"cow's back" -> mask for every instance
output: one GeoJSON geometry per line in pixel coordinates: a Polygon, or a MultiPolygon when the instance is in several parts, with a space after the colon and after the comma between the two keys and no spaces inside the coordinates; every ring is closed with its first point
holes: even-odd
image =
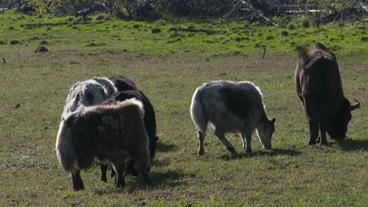
{"type": "Polygon", "coordinates": [[[242,82],[238,83],[230,81],[214,81],[203,85],[197,89],[197,94],[202,102],[207,117],[210,122],[219,127],[233,131],[244,128],[250,121],[257,119],[260,113],[256,113],[261,111],[263,106],[262,101],[262,96],[257,88],[251,82],[242,82]]]}
{"type": "Polygon", "coordinates": [[[116,150],[131,151],[140,148],[146,148],[147,143],[143,120],[143,109],[136,105],[129,103],[123,106],[119,105],[101,105],[89,107],[84,107],[79,109],[70,116],[67,121],[71,128],[73,136],[73,140],[76,146],[76,151],[78,159],[78,162],[81,168],[88,166],[94,161],[90,158],[97,157],[107,157],[107,153],[114,149],[116,150]]]}
{"type": "Polygon", "coordinates": [[[309,53],[309,57],[304,59],[300,60],[297,70],[297,91],[300,98],[304,99],[308,98],[312,100],[317,110],[321,112],[325,111],[328,113],[325,109],[335,109],[334,105],[343,97],[342,85],[341,84],[341,79],[337,62],[334,55],[327,51],[315,49],[309,53]]]}

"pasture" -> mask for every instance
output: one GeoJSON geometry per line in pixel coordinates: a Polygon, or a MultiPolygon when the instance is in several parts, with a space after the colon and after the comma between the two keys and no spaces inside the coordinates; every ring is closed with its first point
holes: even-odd
{"type": "Polygon", "coordinates": [[[188,20],[158,21],[151,23],[115,20],[101,21],[94,19],[88,23],[78,23],[71,17],[25,16],[10,12],[0,14],[0,206],[365,206],[368,202],[368,111],[367,107],[368,73],[368,39],[365,25],[350,24],[303,27],[298,19],[293,21],[293,27],[286,21],[281,29],[237,22],[228,23],[216,22],[192,22],[188,20]],[[126,177],[127,186],[123,190],[116,189],[109,177],[108,183],[101,182],[98,165],[82,173],[86,190],[73,193],[69,176],[58,165],[54,148],[61,112],[70,86],[77,81],[88,79],[94,76],[107,76],[122,75],[131,78],[150,99],[156,110],[159,144],[154,164],[150,174],[154,187],[146,187],[142,178],[126,177]],[[273,150],[262,149],[257,137],[253,135],[252,144],[254,153],[250,156],[242,151],[241,139],[236,135],[227,135],[228,139],[242,156],[238,159],[231,159],[221,142],[211,132],[206,139],[206,155],[202,157],[197,156],[198,137],[189,115],[189,105],[195,88],[205,82],[219,79],[253,81],[263,91],[267,114],[271,118],[276,117],[276,131],[273,136],[273,150]],[[362,107],[354,112],[346,140],[339,142],[331,141],[328,146],[308,146],[309,130],[302,107],[295,93],[294,70],[297,59],[293,49],[297,44],[309,44],[315,41],[321,41],[337,53],[346,97],[360,99],[362,107]],[[43,53],[34,53],[41,41],[50,51],[43,53]],[[266,58],[262,58],[262,45],[267,45],[266,58]]]}

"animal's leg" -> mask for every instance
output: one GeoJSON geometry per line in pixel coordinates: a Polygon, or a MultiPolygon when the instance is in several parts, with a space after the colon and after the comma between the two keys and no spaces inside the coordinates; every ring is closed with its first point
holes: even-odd
{"type": "Polygon", "coordinates": [[[112,153],[111,160],[113,168],[116,174],[115,183],[116,187],[121,188],[122,188],[126,185],[125,182],[124,176],[125,166],[126,153],[118,149],[116,149],[112,151],[112,153]]]}
{"type": "Polygon", "coordinates": [[[108,165],[101,164],[100,166],[101,172],[101,181],[106,182],[107,182],[107,178],[106,174],[108,167],[108,165]]]}
{"type": "Polygon", "coordinates": [[[134,176],[138,176],[139,174],[139,173],[135,168],[135,161],[133,160],[129,160],[129,161],[126,168],[126,173],[134,176]]]}
{"type": "Polygon", "coordinates": [[[135,157],[135,163],[134,168],[138,170],[147,184],[150,185],[152,185],[152,183],[149,177],[148,173],[151,167],[150,158],[149,152],[145,151],[142,151],[142,152],[138,154],[139,155],[135,157]]]}
{"type": "Polygon", "coordinates": [[[313,145],[317,143],[318,133],[319,129],[318,128],[318,121],[314,119],[310,119],[309,121],[310,137],[309,145],[313,145]]]}
{"type": "Polygon", "coordinates": [[[73,190],[76,191],[82,190],[84,189],[84,185],[80,175],[80,170],[75,171],[74,173],[72,173],[71,177],[72,175],[73,190]]]}
{"type": "Polygon", "coordinates": [[[320,123],[319,121],[320,135],[320,144],[322,144],[327,145],[328,143],[326,136],[327,126],[327,121],[325,119],[321,119],[320,123]]]}
{"type": "Polygon", "coordinates": [[[224,134],[224,133],[217,131],[216,130],[215,134],[226,147],[226,148],[232,155],[233,156],[237,156],[237,154],[234,147],[233,146],[226,138],[224,134]]]}
{"type": "Polygon", "coordinates": [[[149,163],[146,162],[149,161],[144,159],[142,160],[136,160],[135,168],[138,169],[147,185],[153,185],[148,173],[148,172],[150,168],[149,163]]]}
{"type": "Polygon", "coordinates": [[[113,163],[113,167],[116,174],[117,175],[115,179],[115,183],[116,187],[121,188],[123,188],[126,184],[125,185],[124,173],[123,175],[124,169],[124,163],[123,161],[119,162],[120,161],[116,161],[113,163]]]}
{"type": "Polygon", "coordinates": [[[110,174],[111,178],[115,177],[116,174],[113,168],[112,167],[111,172],[110,174]]]}
{"type": "Polygon", "coordinates": [[[205,154],[204,146],[204,142],[205,136],[200,130],[198,130],[199,144],[198,150],[198,154],[201,156],[205,154]]]}
{"type": "Polygon", "coordinates": [[[251,138],[252,134],[250,133],[243,133],[242,135],[243,145],[243,149],[244,149],[246,153],[250,153],[252,152],[251,143],[251,138]]]}
{"type": "Polygon", "coordinates": [[[312,97],[306,95],[304,98],[304,105],[307,118],[309,122],[310,136],[310,138],[309,145],[313,145],[317,143],[318,133],[319,129],[318,124],[318,116],[316,111],[315,110],[317,107],[314,102],[312,98],[312,97]]]}

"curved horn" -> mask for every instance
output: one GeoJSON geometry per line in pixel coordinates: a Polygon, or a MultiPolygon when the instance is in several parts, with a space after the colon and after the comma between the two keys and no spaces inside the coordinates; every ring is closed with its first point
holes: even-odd
{"type": "Polygon", "coordinates": [[[356,99],[354,99],[356,103],[352,104],[351,103],[350,110],[352,111],[356,109],[360,108],[360,102],[356,99]]]}

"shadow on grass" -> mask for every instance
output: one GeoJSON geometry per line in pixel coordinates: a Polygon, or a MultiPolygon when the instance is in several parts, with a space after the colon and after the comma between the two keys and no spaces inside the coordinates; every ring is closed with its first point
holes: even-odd
{"type": "Polygon", "coordinates": [[[255,151],[251,152],[253,153],[248,153],[242,152],[241,154],[239,151],[237,157],[233,157],[229,154],[223,155],[222,154],[221,159],[228,160],[240,159],[244,159],[257,156],[276,156],[280,155],[291,156],[297,156],[301,154],[301,152],[295,149],[271,149],[273,150],[255,151]]]}
{"type": "Polygon", "coordinates": [[[186,185],[186,183],[180,180],[182,178],[186,176],[194,176],[196,175],[186,174],[181,171],[168,170],[164,172],[149,172],[149,176],[153,184],[152,186],[148,185],[144,180],[142,176],[133,176],[129,175],[123,177],[125,178],[126,186],[122,188],[117,188],[114,183],[115,177],[110,179],[106,185],[108,185],[108,189],[92,188],[93,194],[98,195],[110,194],[117,193],[133,193],[137,191],[148,191],[157,189],[165,187],[173,187],[181,185],[186,185]]]}
{"type": "Polygon", "coordinates": [[[151,181],[153,182],[153,186],[148,186],[145,182],[141,176],[139,176],[129,182],[126,187],[126,192],[131,193],[137,190],[145,189],[150,190],[158,188],[161,188],[165,186],[170,187],[174,187],[179,185],[183,185],[186,183],[181,182],[180,179],[181,178],[185,176],[185,174],[179,171],[167,170],[169,171],[163,172],[151,172],[149,173],[151,181]]]}
{"type": "Polygon", "coordinates": [[[368,151],[368,140],[353,140],[349,138],[350,139],[340,140],[336,141],[337,145],[344,151],[356,151],[360,150],[364,151],[368,151]]]}
{"type": "Polygon", "coordinates": [[[157,160],[159,159],[154,159],[152,163],[153,166],[156,167],[168,166],[170,163],[170,159],[168,158],[163,158],[165,159],[161,159],[157,160]]]}
{"type": "Polygon", "coordinates": [[[263,151],[259,151],[253,152],[253,155],[256,156],[276,156],[280,155],[291,156],[297,156],[301,154],[301,152],[295,149],[273,149],[271,150],[263,151]]]}
{"type": "Polygon", "coordinates": [[[173,144],[169,144],[158,142],[157,145],[157,151],[162,152],[166,152],[175,151],[173,150],[177,148],[177,146],[173,144]]]}

